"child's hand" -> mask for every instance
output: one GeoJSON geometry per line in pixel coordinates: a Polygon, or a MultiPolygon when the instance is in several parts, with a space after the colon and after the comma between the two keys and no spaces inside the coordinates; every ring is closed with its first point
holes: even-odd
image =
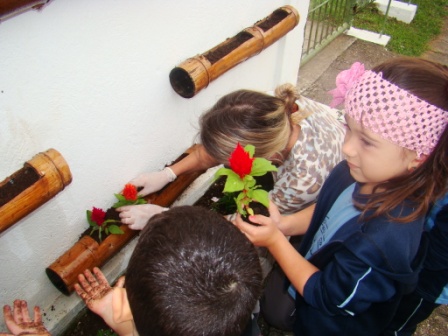
{"type": "MultiPolygon", "coordinates": [[[[115,286],[111,287],[104,275],[96,266],[93,270],[94,274],[93,274],[88,270],[78,276],[79,284],[75,284],[75,289],[77,293],[83,300],[91,311],[97,314],[118,334],[122,336],[134,334],[134,325],[132,320],[120,320],[115,318],[114,311],[114,294],[117,294],[117,291],[124,291],[125,277],[120,277],[115,286]]],[[[116,309],[120,309],[123,307],[121,306],[116,309]]]]}
{"type": "MultiPolygon", "coordinates": [[[[99,315],[105,319],[105,316],[112,316],[112,288],[103,274],[100,269],[95,267],[93,270],[94,275],[89,270],[85,270],[84,273],[78,276],[79,283],[75,284],[74,288],[76,292],[83,300],[89,309],[93,312],[99,315]]],[[[116,287],[124,287],[124,277],[121,277],[117,282],[116,287]]]]}
{"type": "Polygon", "coordinates": [[[0,333],[0,336],[9,336],[20,335],[35,336],[39,335],[52,336],[48,331],[43,324],[40,309],[38,306],[34,307],[34,320],[31,320],[28,309],[27,302],[23,300],[14,300],[13,314],[10,306],[6,305],[3,308],[4,318],[6,325],[12,334],[6,333],[0,333]]]}
{"type": "Polygon", "coordinates": [[[278,235],[283,235],[279,228],[281,225],[281,221],[282,217],[279,212],[275,204],[271,201],[269,206],[270,218],[262,215],[255,215],[249,217],[250,221],[256,224],[260,224],[257,226],[253,225],[242,220],[241,216],[239,214],[234,221],[234,223],[247,237],[253,244],[257,246],[261,246],[269,248],[269,246],[275,243],[277,239],[278,235]]]}

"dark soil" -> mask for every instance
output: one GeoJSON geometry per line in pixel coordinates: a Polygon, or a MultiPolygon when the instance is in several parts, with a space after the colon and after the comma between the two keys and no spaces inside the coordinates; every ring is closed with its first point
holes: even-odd
{"type": "Polygon", "coordinates": [[[103,319],[86,308],[82,313],[82,314],[72,325],[68,330],[64,332],[61,336],[96,336],[117,335],[108,326],[103,320],[103,319]]]}
{"type": "Polygon", "coordinates": [[[0,207],[4,205],[20,194],[40,179],[40,175],[38,173],[33,167],[29,166],[25,166],[6,179],[1,183],[0,192],[0,207]]]}

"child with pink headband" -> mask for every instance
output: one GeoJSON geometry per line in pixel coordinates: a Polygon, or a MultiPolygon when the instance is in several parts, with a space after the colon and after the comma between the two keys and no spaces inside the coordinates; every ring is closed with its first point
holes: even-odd
{"type": "Polygon", "coordinates": [[[379,335],[388,325],[403,295],[414,290],[425,254],[427,242],[422,235],[426,214],[431,204],[446,193],[448,174],[448,141],[445,135],[448,121],[448,70],[441,65],[417,58],[394,58],[368,71],[359,62],[337,76],[337,88],[331,92],[335,98],[334,105],[345,103],[347,130],[342,150],[347,159],[335,167],[323,186],[315,205],[289,216],[281,216],[276,206],[270,202],[270,217],[256,215],[249,218],[259,226],[250,225],[237,217],[235,224],[255,245],[267,247],[279,265],[269,276],[261,303],[261,313],[269,324],[283,330],[293,330],[295,335],[379,335]],[[299,246],[292,246],[286,236],[305,235],[299,246]]]}

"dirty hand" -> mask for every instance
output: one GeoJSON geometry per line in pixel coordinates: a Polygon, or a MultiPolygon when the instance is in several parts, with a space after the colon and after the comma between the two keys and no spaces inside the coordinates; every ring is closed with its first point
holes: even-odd
{"type": "Polygon", "coordinates": [[[139,191],[138,195],[145,196],[149,194],[157,191],[161,189],[170,182],[174,181],[178,177],[174,173],[169,167],[165,167],[163,170],[156,172],[151,172],[142,174],[128,182],[132,184],[138,188],[142,187],[144,188],[139,191]]]}
{"type": "MultiPolygon", "coordinates": [[[[74,286],[75,291],[82,299],[91,311],[103,317],[106,311],[108,314],[112,306],[112,290],[113,290],[106,278],[99,268],[93,268],[93,273],[89,270],[85,270],[83,274],[78,274],[78,282],[74,286]]],[[[125,279],[125,278],[121,276],[114,287],[123,288],[125,279]]]]}
{"type": "Polygon", "coordinates": [[[6,333],[0,333],[0,336],[8,336],[21,335],[34,336],[41,335],[52,336],[48,331],[43,324],[42,320],[42,316],[39,307],[34,307],[34,320],[31,320],[28,309],[27,302],[23,300],[14,300],[13,314],[10,305],[4,305],[3,310],[4,318],[6,325],[12,334],[6,333]]]}
{"type": "Polygon", "coordinates": [[[155,215],[160,213],[169,209],[153,204],[141,204],[139,205],[133,205],[123,206],[116,209],[120,213],[119,216],[123,224],[129,225],[129,228],[135,230],[142,230],[146,225],[149,219],[155,215]]]}

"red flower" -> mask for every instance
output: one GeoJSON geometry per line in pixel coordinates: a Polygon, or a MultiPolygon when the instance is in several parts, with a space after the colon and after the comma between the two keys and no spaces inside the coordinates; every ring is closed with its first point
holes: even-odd
{"type": "Polygon", "coordinates": [[[244,176],[250,174],[254,158],[251,158],[248,152],[246,152],[242,146],[238,143],[235,149],[232,153],[229,159],[230,167],[234,172],[240,176],[240,178],[244,178],[244,176]]]}
{"type": "Polygon", "coordinates": [[[138,194],[137,190],[135,186],[131,184],[126,184],[124,188],[122,193],[126,200],[135,201],[137,200],[138,194]]]}
{"type": "Polygon", "coordinates": [[[99,208],[93,207],[91,217],[92,221],[96,223],[98,226],[102,226],[103,222],[104,224],[106,212],[99,208]]]}

